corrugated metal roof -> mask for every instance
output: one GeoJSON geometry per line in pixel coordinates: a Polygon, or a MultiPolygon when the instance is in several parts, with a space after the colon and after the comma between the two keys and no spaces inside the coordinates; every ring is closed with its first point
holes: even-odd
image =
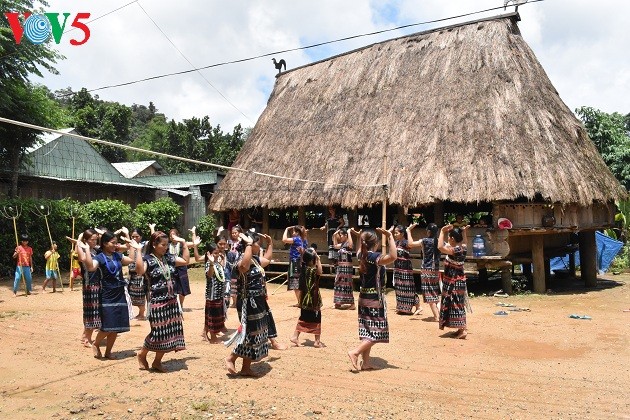
{"type": "Polygon", "coordinates": [[[147,161],[127,162],[113,163],[112,164],[121,174],[127,178],[134,178],[140,173],[144,170],[152,166],[154,166],[158,172],[164,172],[164,170],[160,164],[154,160],[147,161]]]}
{"type": "MultiPolygon", "coordinates": [[[[134,180],[126,178],[95,150],[93,146],[84,140],[65,135],[53,134],[45,134],[41,136],[42,142],[33,148],[28,154],[28,160],[24,168],[20,172],[24,175],[43,177],[54,179],[92,182],[132,186],[142,188],[148,188],[147,183],[140,183],[134,180]]],[[[64,129],[63,131],[69,133],[74,132],[74,129],[64,129]]]]}
{"type": "Polygon", "coordinates": [[[163,175],[142,177],[135,180],[150,185],[154,187],[163,189],[168,188],[187,188],[193,185],[198,185],[217,184],[217,174],[213,171],[207,171],[205,172],[201,172],[163,175]]]}

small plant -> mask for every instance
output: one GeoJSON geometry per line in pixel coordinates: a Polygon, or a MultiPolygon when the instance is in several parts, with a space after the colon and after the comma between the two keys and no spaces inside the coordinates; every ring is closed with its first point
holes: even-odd
{"type": "Polygon", "coordinates": [[[525,276],[513,276],[511,280],[512,286],[512,290],[514,294],[524,294],[529,292],[528,287],[528,278],[525,276]]]}
{"type": "Polygon", "coordinates": [[[213,406],[212,402],[208,401],[202,401],[200,402],[192,402],[191,405],[192,408],[197,411],[207,411],[213,406]]]}

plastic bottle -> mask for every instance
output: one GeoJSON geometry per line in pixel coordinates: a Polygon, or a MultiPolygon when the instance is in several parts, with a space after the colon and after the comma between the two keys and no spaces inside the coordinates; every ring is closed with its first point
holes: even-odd
{"type": "Polygon", "coordinates": [[[485,241],[481,234],[477,234],[473,240],[473,257],[482,257],[486,255],[486,246],[485,241]]]}

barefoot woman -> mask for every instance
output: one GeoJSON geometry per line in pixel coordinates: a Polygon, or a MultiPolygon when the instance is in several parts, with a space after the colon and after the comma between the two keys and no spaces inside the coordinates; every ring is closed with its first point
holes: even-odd
{"type": "Polygon", "coordinates": [[[142,350],[137,355],[140,369],[149,369],[147,355],[149,351],[154,351],[156,355],[151,367],[160,372],[165,371],[161,361],[166,352],[185,350],[182,315],[174,288],[175,267],[188,265],[190,258],[189,251],[185,240],[177,236],[172,236],[173,241],[180,244],[183,251],[182,258],[167,252],[169,247],[169,237],[165,232],[157,231],[151,235],[143,263],[137,265],[136,270],[138,275],[144,275],[148,283],[149,319],[151,330],[145,339],[142,350]]]}
{"type": "Polygon", "coordinates": [[[386,313],[386,298],[384,294],[385,284],[385,271],[384,266],[395,261],[397,257],[397,249],[391,232],[377,227],[376,232],[382,235],[386,235],[388,239],[388,253],[383,255],[376,251],[380,244],[379,236],[373,231],[366,231],[360,234],[360,249],[358,256],[360,263],[360,277],[361,285],[358,305],[359,325],[359,337],[361,341],[358,347],[347,352],[354,370],[369,370],[374,368],[370,363],[370,353],[372,346],[376,343],[389,343],[388,323],[386,313]],[[359,366],[359,355],[363,360],[362,367],[359,366]]]}
{"type": "Polygon", "coordinates": [[[242,369],[239,373],[244,376],[256,376],[251,367],[251,363],[260,360],[268,355],[269,347],[269,318],[270,311],[266,299],[264,267],[268,265],[272,256],[273,250],[271,237],[254,233],[251,236],[251,242],[244,242],[242,257],[235,267],[240,274],[238,285],[238,303],[241,307],[241,324],[236,332],[226,344],[237,343],[230,354],[225,360],[227,370],[231,374],[237,374],[235,363],[239,357],[243,359],[242,369]],[[263,238],[268,243],[264,256],[259,257],[261,247],[260,243],[263,238]]]}

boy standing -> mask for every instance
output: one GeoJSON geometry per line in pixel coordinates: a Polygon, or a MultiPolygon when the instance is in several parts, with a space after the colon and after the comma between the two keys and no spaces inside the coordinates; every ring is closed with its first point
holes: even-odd
{"type": "Polygon", "coordinates": [[[17,260],[13,291],[16,297],[20,279],[23,276],[26,281],[26,294],[30,296],[32,289],[32,279],[31,275],[32,269],[32,260],[33,250],[28,244],[29,239],[27,234],[21,234],[21,244],[15,248],[13,258],[17,260]]]}

